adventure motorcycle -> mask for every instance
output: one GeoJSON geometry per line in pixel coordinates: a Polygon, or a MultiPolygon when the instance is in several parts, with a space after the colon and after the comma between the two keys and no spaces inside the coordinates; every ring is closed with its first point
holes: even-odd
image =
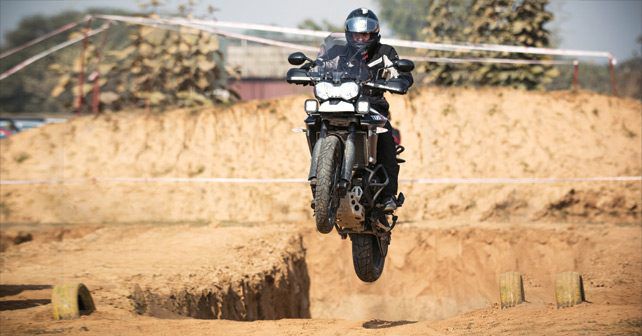
{"type": "MultiPolygon", "coordinates": [[[[377,144],[378,134],[385,132],[387,119],[371,107],[367,96],[361,94],[365,88],[376,89],[398,94],[406,94],[409,85],[404,81],[395,79],[383,80],[379,73],[372,79],[368,66],[362,58],[360,49],[351,54],[343,36],[333,34],[326,39],[316,60],[312,60],[299,51],[288,57],[289,64],[301,67],[290,69],[287,74],[288,83],[314,86],[315,99],[307,99],[303,105],[307,114],[305,130],[311,155],[311,163],[308,177],[313,195],[312,206],[315,212],[316,227],[320,233],[330,233],[334,227],[343,239],[351,238],[354,269],[360,280],[367,282],[376,281],[382,273],[393,229],[398,219],[392,212],[385,212],[380,195],[389,180],[388,175],[383,166],[377,162],[377,144]]],[[[409,60],[397,60],[390,66],[404,72],[411,72],[415,65],[409,60]]],[[[401,192],[397,197],[397,207],[402,206],[405,196],[401,192]]],[[[397,155],[403,151],[403,147],[397,145],[397,155]]]]}

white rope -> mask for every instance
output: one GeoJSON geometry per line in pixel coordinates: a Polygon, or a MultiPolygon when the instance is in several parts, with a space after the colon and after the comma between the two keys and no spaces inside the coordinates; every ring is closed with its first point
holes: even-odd
{"type": "MultiPolygon", "coordinates": [[[[263,30],[275,32],[295,33],[300,32],[315,36],[326,36],[331,32],[323,32],[291,28],[284,28],[252,24],[198,20],[190,20],[181,18],[159,19],[153,19],[112,15],[98,15],[97,18],[156,27],[173,24],[233,38],[244,40],[301,51],[310,51],[317,52],[318,48],[309,46],[278,41],[271,39],[257,37],[244,34],[226,32],[211,28],[214,26],[218,27],[252,29],[263,30]]],[[[538,60],[528,60],[493,58],[450,58],[438,57],[404,56],[400,57],[416,61],[420,61],[440,63],[490,63],[513,64],[542,64],[546,65],[563,64],[572,64],[572,61],[538,60]]]]}
{"type": "MultiPolygon", "coordinates": [[[[614,56],[610,52],[602,51],[594,51],[563,49],[544,48],[517,46],[486,44],[459,44],[435,43],[387,38],[382,38],[381,42],[389,45],[409,48],[459,52],[486,51],[537,54],[576,57],[600,57],[615,60],[614,56]]],[[[207,20],[176,18],[171,18],[170,21],[178,22],[187,21],[199,24],[205,26],[231,28],[274,32],[319,37],[327,37],[331,32],[327,31],[318,31],[303,29],[282,27],[267,25],[207,20]]]]}
{"type": "Polygon", "coordinates": [[[507,64],[521,64],[534,65],[538,64],[547,65],[560,65],[573,64],[577,61],[546,60],[533,60],[515,59],[493,58],[456,58],[434,57],[412,56],[405,56],[401,57],[414,61],[422,62],[445,63],[453,63],[457,64],[462,63],[484,63],[507,64]]]}
{"type": "Polygon", "coordinates": [[[91,17],[87,17],[81,21],[73,22],[69,23],[53,31],[41,36],[26,43],[22,45],[12,49],[0,54],[0,59],[7,57],[17,52],[39,43],[47,39],[57,35],[71,29],[75,27],[79,24],[83,23],[89,20],[91,17]]]}
{"type": "Polygon", "coordinates": [[[234,33],[222,31],[187,20],[165,19],[152,19],[148,18],[132,17],[113,15],[97,15],[96,18],[148,26],[163,28],[164,25],[176,25],[199,30],[214,34],[263,44],[281,47],[297,50],[318,51],[318,48],[296,44],[269,39],[237,33],[234,33]]]}
{"type": "Polygon", "coordinates": [[[624,176],[620,177],[599,177],[577,178],[424,178],[399,180],[403,183],[414,184],[550,184],[565,183],[588,182],[642,182],[642,176],[624,176]]]}
{"type": "Polygon", "coordinates": [[[288,34],[308,36],[324,38],[333,32],[325,31],[318,31],[305,29],[282,27],[268,25],[244,23],[234,22],[218,21],[195,19],[187,19],[178,17],[174,17],[169,20],[180,22],[183,21],[187,21],[201,25],[207,26],[238,29],[253,30],[283,33],[288,34]]]}
{"type": "MultiPolygon", "coordinates": [[[[175,30],[174,26],[181,26],[199,30],[218,35],[301,51],[308,51],[317,52],[318,48],[304,45],[285,42],[243,34],[226,32],[211,27],[220,27],[267,31],[321,37],[325,37],[332,32],[270,26],[266,25],[178,18],[163,19],[159,18],[148,18],[113,15],[96,15],[95,18],[112,21],[117,21],[171,30],[175,30]]],[[[616,61],[609,52],[601,52],[522,47],[478,44],[480,45],[473,45],[440,44],[415,41],[410,41],[391,39],[383,39],[382,42],[397,46],[425,49],[449,51],[463,51],[484,50],[554,55],[608,57],[612,62],[616,61]]],[[[511,64],[569,64],[572,62],[552,60],[527,60],[496,58],[458,58],[407,56],[401,56],[412,60],[441,63],[488,63],[511,64]]],[[[55,46],[24,61],[0,75],[0,80],[4,79],[21,70],[40,59],[52,53],[78,42],[85,37],[81,37],[55,46]]],[[[88,33],[88,38],[108,28],[104,26],[88,33]]],[[[34,40],[32,45],[45,39],[44,38],[34,40]]]]}
{"type": "MultiPolygon", "coordinates": [[[[118,178],[104,178],[38,179],[12,180],[0,180],[0,185],[40,185],[73,184],[114,183],[211,183],[218,184],[222,183],[227,184],[277,184],[308,183],[307,179],[299,178],[191,178],[169,177],[157,177],[159,178],[147,177],[138,178],[132,177],[122,177],[118,178]]],[[[408,184],[525,184],[552,184],[567,183],[590,182],[642,182],[642,176],[620,176],[618,177],[598,177],[576,178],[432,178],[400,179],[399,183],[408,184]]]]}
{"type": "Polygon", "coordinates": [[[8,70],[0,74],[0,81],[12,75],[20,70],[45,57],[57,51],[74,44],[85,39],[102,32],[110,27],[107,23],[99,28],[91,31],[86,34],[86,37],[84,36],[64,42],[46,50],[31,57],[27,59],[8,70]]]}

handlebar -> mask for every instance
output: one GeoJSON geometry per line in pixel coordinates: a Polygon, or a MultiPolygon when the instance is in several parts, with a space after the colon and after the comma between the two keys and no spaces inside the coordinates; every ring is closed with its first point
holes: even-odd
{"type": "MultiPolygon", "coordinates": [[[[399,78],[394,78],[386,81],[384,80],[366,81],[359,83],[364,86],[376,89],[387,91],[396,94],[406,94],[410,85],[406,80],[399,78]]],[[[287,82],[291,84],[304,85],[313,85],[323,80],[324,78],[312,76],[304,64],[301,68],[291,68],[287,74],[287,82]]]]}

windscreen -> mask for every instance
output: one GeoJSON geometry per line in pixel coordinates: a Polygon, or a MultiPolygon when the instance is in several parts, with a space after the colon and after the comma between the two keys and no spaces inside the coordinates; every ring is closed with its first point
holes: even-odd
{"type": "Polygon", "coordinates": [[[369,79],[369,70],[367,65],[362,56],[364,51],[347,47],[345,35],[340,33],[333,33],[327,37],[321,47],[317,58],[318,62],[313,70],[323,79],[335,82],[340,82],[350,80],[355,81],[364,81],[369,79]]]}

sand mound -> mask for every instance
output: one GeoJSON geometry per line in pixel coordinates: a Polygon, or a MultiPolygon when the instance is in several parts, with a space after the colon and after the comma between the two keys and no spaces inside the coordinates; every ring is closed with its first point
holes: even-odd
{"type": "MultiPolygon", "coordinates": [[[[164,318],[194,317],[245,320],[310,317],[309,278],[301,236],[295,233],[291,228],[268,226],[261,229],[196,227],[184,225],[168,227],[140,226],[114,227],[86,230],[81,227],[72,229],[83,235],[78,238],[67,238],[60,241],[32,242],[13,247],[0,255],[2,263],[2,287],[39,286],[45,288],[64,282],[84,282],[93,292],[99,309],[123,309],[125,313],[130,312],[164,318]]],[[[8,299],[4,298],[0,302],[3,311],[8,299]]]]}
{"type": "Polygon", "coordinates": [[[580,226],[547,226],[493,224],[485,226],[462,226],[442,224],[438,225],[408,225],[399,227],[393,235],[385,272],[379,280],[372,284],[363,284],[353,274],[349,241],[342,241],[333,237],[322,236],[311,230],[304,236],[308,254],[308,265],[312,282],[310,294],[312,303],[311,310],[313,318],[341,318],[355,320],[379,319],[390,321],[415,321],[445,319],[470,311],[491,306],[499,301],[498,284],[499,274],[509,271],[519,271],[524,275],[526,300],[532,304],[554,305],[554,277],[556,273],[574,270],[584,275],[586,290],[590,295],[589,301],[595,304],[640,305],[640,297],[632,294],[642,292],[642,255],[638,252],[641,241],[639,226],[620,228],[588,225],[580,226]]]}
{"type": "MultiPolygon", "coordinates": [[[[637,176],[642,175],[640,102],[586,93],[549,93],[509,90],[423,89],[406,96],[390,96],[393,123],[401,130],[407,163],[402,166],[400,178],[479,178],[637,176]]],[[[65,124],[47,126],[0,141],[0,175],[3,180],[28,179],[65,179],[105,177],[190,177],[305,178],[310,155],[304,137],[289,130],[303,124],[302,95],[278,100],[246,102],[231,107],[198,111],[177,110],[161,114],[152,114],[139,111],[77,118],[65,124]]],[[[242,221],[293,221],[310,219],[311,212],[308,206],[309,188],[304,184],[273,184],[257,185],[186,183],[82,183],[60,185],[2,186],[0,220],[15,223],[39,222],[242,221]]],[[[503,220],[638,221],[640,217],[640,182],[589,182],[546,185],[437,185],[401,184],[408,200],[400,214],[406,220],[444,219],[503,220]]]]}

